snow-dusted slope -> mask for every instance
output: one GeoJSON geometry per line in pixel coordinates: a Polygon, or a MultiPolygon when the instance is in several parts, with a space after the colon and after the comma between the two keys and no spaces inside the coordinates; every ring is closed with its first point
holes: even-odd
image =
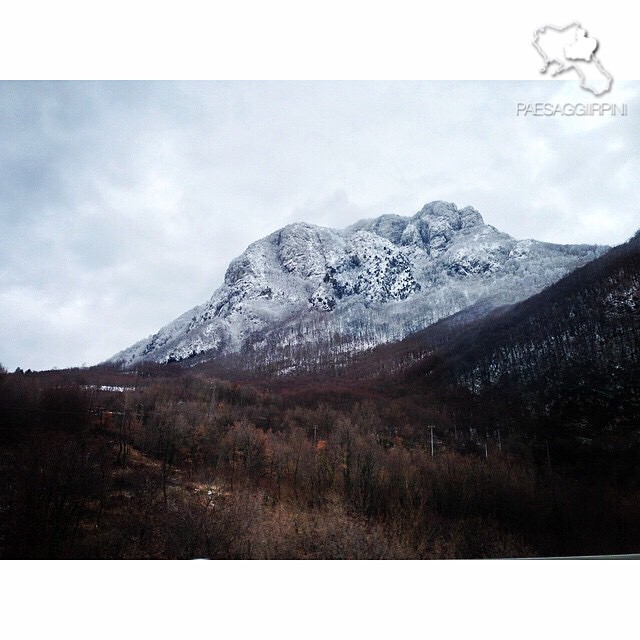
{"type": "Polygon", "coordinates": [[[111,360],[129,365],[145,360],[164,362],[199,356],[207,358],[244,351],[267,362],[276,351],[306,344],[337,352],[357,351],[400,338],[481,301],[485,309],[530,297],[570,271],[602,254],[607,247],[579,245],[558,245],[529,240],[519,241],[484,223],[480,214],[471,207],[458,210],[454,204],[439,201],[428,204],[412,217],[386,215],[376,219],[361,221],[341,231],[302,223],[292,224],[250,245],[244,253],[230,263],[223,284],[204,305],[192,309],[150,337],[115,355],[111,360]]]}

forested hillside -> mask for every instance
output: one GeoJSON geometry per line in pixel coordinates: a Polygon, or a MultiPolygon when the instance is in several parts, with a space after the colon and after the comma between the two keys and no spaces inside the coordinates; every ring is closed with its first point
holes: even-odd
{"type": "Polygon", "coordinates": [[[412,371],[413,376],[428,378],[432,384],[458,384],[477,394],[487,391],[505,394],[516,393],[525,398],[532,414],[557,417],[561,423],[582,423],[585,429],[611,430],[640,427],[640,233],[634,238],[574,272],[534,297],[467,327],[437,349],[412,371]]]}
{"type": "Polygon", "coordinates": [[[291,380],[256,387],[190,374],[176,366],[125,373],[107,369],[5,374],[0,381],[1,485],[0,556],[10,558],[396,558],[509,557],[637,552],[640,539],[640,476],[637,463],[640,447],[608,443],[574,448],[569,457],[561,442],[524,424],[522,431],[501,429],[483,403],[468,391],[430,392],[410,384],[392,389],[382,383],[359,385],[348,383],[317,385],[291,380]]]}

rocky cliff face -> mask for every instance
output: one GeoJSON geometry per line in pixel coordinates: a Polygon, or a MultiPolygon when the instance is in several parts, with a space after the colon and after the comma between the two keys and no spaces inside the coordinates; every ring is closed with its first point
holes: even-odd
{"type": "Polygon", "coordinates": [[[316,348],[324,353],[357,351],[398,339],[479,302],[486,309],[528,298],[574,269],[599,256],[606,247],[579,245],[558,245],[529,240],[517,240],[484,223],[480,214],[470,206],[459,210],[452,203],[438,201],[427,204],[411,218],[392,215],[361,221],[340,231],[302,223],[292,224],[250,245],[244,253],[230,263],[223,284],[206,303],[187,312],[150,337],[115,355],[111,360],[131,365],[144,360],[163,362],[193,358],[200,360],[235,353],[250,353],[252,362],[276,359],[276,353],[306,344],[308,355],[316,348]]]}

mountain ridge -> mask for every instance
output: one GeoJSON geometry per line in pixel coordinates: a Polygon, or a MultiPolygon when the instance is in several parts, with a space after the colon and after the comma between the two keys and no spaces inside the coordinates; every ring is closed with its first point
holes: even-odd
{"type": "MultiPolygon", "coordinates": [[[[454,203],[434,200],[412,216],[389,214],[359,221],[339,230],[296,221],[250,244],[242,254],[230,262],[223,283],[206,303],[196,306],[152,335],[113,356],[110,361],[130,366],[143,361],[166,362],[190,360],[196,362],[230,354],[240,354],[250,362],[284,359],[302,345],[309,349],[359,352],[383,343],[395,341],[480,302],[489,309],[528,298],[577,267],[602,254],[607,248],[595,245],[559,245],[531,240],[517,240],[485,223],[480,213],[470,205],[459,210],[454,203]]],[[[296,367],[295,357],[282,367],[296,367]]]]}

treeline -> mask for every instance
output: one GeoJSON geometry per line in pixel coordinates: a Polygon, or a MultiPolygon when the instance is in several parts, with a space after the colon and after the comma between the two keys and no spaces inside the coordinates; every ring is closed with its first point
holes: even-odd
{"type": "Polygon", "coordinates": [[[153,368],[133,374],[107,370],[3,375],[0,379],[0,426],[2,437],[2,469],[0,545],[1,557],[192,558],[406,558],[503,557],[627,552],[636,549],[640,534],[639,486],[637,475],[591,475],[560,461],[559,451],[537,435],[527,439],[518,433],[480,427],[471,395],[443,398],[378,387],[258,387],[199,376],[153,368]]]}

